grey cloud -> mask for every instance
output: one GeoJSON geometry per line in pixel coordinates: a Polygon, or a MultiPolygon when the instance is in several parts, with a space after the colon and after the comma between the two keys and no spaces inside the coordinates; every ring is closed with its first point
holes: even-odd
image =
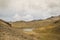
{"type": "MultiPolygon", "coordinates": [[[[13,20],[13,15],[14,17],[16,13],[17,14],[22,17],[27,15],[31,15],[33,18],[33,19],[37,20],[35,19],[42,19],[47,18],[51,16],[58,15],[60,15],[60,0],[0,0],[0,18],[7,20],[13,20]]],[[[26,18],[27,20],[28,18],[29,17],[26,18]]],[[[25,18],[21,18],[24,19],[25,19],[25,18]]]]}
{"type": "Polygon", "coordinates": [[[5,8],[4,9],[7,8],[10,0],[0,0],[0,8],[3,8],[1,9],[5,8]]]}

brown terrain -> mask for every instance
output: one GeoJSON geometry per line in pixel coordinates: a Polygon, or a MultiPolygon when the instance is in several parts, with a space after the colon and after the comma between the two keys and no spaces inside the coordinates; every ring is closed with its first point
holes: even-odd
{"type": "Polygon", "coordinates": [[[0,20],[0,40],[60,40],[60,16],[53,16],[55,17],[51,17],[47,19],[41,20],[34,20],[29,22],[21,21],[11,22],[7,22],[1,19],[0,20]]]}

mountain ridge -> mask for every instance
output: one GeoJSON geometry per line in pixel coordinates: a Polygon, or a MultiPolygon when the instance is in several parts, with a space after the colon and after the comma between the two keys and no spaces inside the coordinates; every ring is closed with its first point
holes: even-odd
{"type": "Polygon", "coordinates": [[[30,27],[32,28],[32,26],[35,27],[37,27],[43,25],[44,23],[48,23],[52,22],[57,21],[60,19],[60,15],[58,16],[51,17],[43,20],[36,20],[27,22],[23,21],[18,21],[10,23],[12,24],[12,27],[20,28],[27,27],[27,28],[30,27]],[[40,25],[40,24],[41,24],[42,25],[40,25]]]}
{"type": "Polygon", "coordinates": [[[37,20],[29,22],[22,22],[24,21],[20,22],[21,21],[15,22],[10,22],[10,23],[3,20],[0,20],[0,40],[60,40],[60,16],[53,16],[55,17],[51,17],[47,19],[42,20],[38,20],[37,22],[37,20]],[[29,29],[33,28],[33,30],[28,32],[22,29],[28,29],[31,28],[29,29]]]}

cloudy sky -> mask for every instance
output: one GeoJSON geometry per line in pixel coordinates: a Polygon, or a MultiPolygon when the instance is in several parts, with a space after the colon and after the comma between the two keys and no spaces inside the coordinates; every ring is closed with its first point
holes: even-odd
{"type": "Polygon", "coordinates": [[[21,20],[28,21],[34,20],[43,19],[47,18],[51,16],[60,15],[60,0],[0,0],[0,19],[3,19],[7,21],[17,21],[21,20]]]}

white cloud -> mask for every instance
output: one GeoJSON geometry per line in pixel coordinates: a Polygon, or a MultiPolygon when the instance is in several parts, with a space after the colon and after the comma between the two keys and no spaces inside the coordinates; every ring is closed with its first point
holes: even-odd
{"type": "Polygon", "coordinates": [[[20,15],[16,13],[13,17],[12,20],[12,21],[16,21],[17,19],[17,21],[22,20],[22,17],[20,15]]]}
{"type": "Polygon", "coordinates": [[[28,21],[32,21],[33,19],[34,18],[30,15],[20,16],[18,13],[14,15],[12,19],[12,21],[17,21],[15,20],[19,21],[23,21],[21,20],[28,21]]]}
{"type": "Polygon", "coordinates": [[[34,20],[33,17],[34,16],[28,15],[24,16],[23,15],[23,20],[27,21],[31,21],[34,20]]]}

